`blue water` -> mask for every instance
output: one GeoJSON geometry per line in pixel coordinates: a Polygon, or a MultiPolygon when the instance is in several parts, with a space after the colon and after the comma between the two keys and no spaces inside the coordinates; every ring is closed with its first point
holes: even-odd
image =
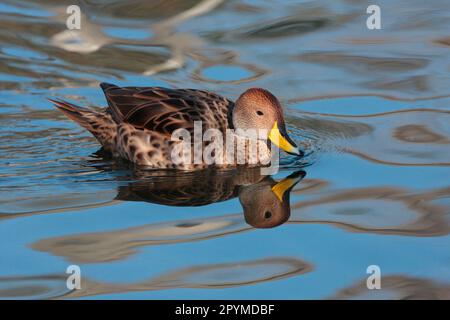
{"type": "Polygon", "coordinates": [[[67,299],[295,299],[422,298],[445,299],[450,297],[450,98],[448,18],[449,6],[446,1],[381,1],[383,30],[369,31],[365,26],[367,2],[327,1],[278,1],[276,5],[265,1],[173,1],[144,2],[82,3],[83,21],[81,32],[65,30],[66,3],[7,1],[0,5],[0,60],[0,298],[67,299]],[[200,206],[191,205],[212,190],[216,196],[230,193],[228,188],[215,182],[231,181],[235,185],[243,173],[221,174],[204,186],[207,176],[142,172],[126,164],[97,153],[99,146],[95,139],[52,107],[47,97],[67,99],[81,105],[103,106],[107,104],[98,84],[107,81],[122,86],[156,86],[209,89],[235,100],[248,87],[265,87],[282,101],[290,133],[308,155],[299,161],[284,155],[280,172],[264,180],[275,184],[301,169],[306,175],[290,192],[290,210],[279,213],[289,219],[283,223],[261,220],[256,210],[244,213],[240,197],[242,190],[262,182],[239,185],[239,192],[221,201],[210,199],[200,206]],[[374,264],[381,268],[381,290],[369,290],[366,285],[367,267],[374,264]],[[166,203],[179,200],[173,192],[201,185],[204,190],[179,207],[166,203]],[[66,287],[68,265],[81,266],[81,290],[66,287]],[[267,222],[272,228],[260,228],[267,222]]]}

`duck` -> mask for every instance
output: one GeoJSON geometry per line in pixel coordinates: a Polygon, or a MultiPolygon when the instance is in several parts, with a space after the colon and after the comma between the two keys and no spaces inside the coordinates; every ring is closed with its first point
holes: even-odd
{"type": "Polygon", "coordinates": [[[306,175],[305,170],[298,170],[291,173],[281,180],[275,180],[272,176],[264,175],[256,168],[237,167],[231,170],[214,170],[209,168],[205,170],[198,170],[182,174],[178,173],[172,176],[162,175],[149,170],[134,170],[132,177],[133,181],[125,185],[120,185],[115,199],[121,201],[130,201],[145,202],[174,207],[192,207],[203,206],[238,198],[243,210],[243,215],[246,223],[255,228],[272,228],[287,222],[290,216],[290,194],[292,190],[306,175]]]}
{"type": "MultiPolygon", "coordinates": [[[[98,141],[104,150],[116,157],[122,158],[135,164],[158,169],[172,169],[191,170],[207,168],[211,166],[220,167],[229,167],[241,164],[255,166],[266,165],[272,154],[270,148],[272,142],[275,146],[291,155],[302,157],[303,153],[287,133],[282,107],[278,99],[268,90],[261,88],[249,88],[239,96],[235,102],[214,92],[198,89],[175,89],[160,87],[122,87],[107,83],[101,83],[100,86],[106,98],[108,106],[103,108],[78,106],[67,101],[58,99],[47,99],[66,116],[90,132],[98,141]],[[178,130],[184,130],[195,137],[197,133],[195,127],[197,122],[201,123],[201,134],[212,128],[225,136],[230,131],[236,140],[233,145],[233,149],[242,141],[245,151],[241,161],[205,161],[201,156],[199,161],[191,161],[196,150],[185,152],[179,145],[183,143],[183,137],[174,140],[174,133],[178,130]],[[244,134],[253,129],[262,130],[263,134],[256,138],[258,153],[250,153],[250,142],[253,140],[244,134]],[[183,161],[176,161],[174,154],[179,155],[183,161]]],[[[200,147],[204,151],[211,142],[202,140],[200,147]]],[[[217,149],[210,148],[212,156],[218,157],[214,154],[217,149]]],[[[223,160],[226,150],[225,146],[221,154],[223,160]]]]}

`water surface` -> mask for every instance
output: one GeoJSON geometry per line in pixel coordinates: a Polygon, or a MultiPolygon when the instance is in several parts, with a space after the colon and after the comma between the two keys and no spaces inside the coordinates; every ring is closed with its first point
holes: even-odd
{"type": "Polygon", "coordinates": [[[366,8],[371,3],[364,1],[121,1],[78,1],[83,13],[81,33],[65,29],[65,8],[75,1],[4,1],[0,6],[0,235],[0,298],[195,298],[265,299],[450,298],[450,94],[450,22],[448,1],[376,1],[382,9],[382,30],[371,31],[366,28],[366,8]],[[212,90],[234,99],[247,88],[257,86],[269,89],[282,100],[291,134],[309,153],[304,159],[283,158],[280,172],[272,177],[261,177],[253,170],[231,170],[224,172],[181,173],[139,170],[100,153],[95,139],[52,107],[46,97],[64,98],[83,105],[106,105],[98,83],[139,86],[191,87],[212,90]],[[263,200],[272,198],[271,187],[284,179],[297,179],[287,198],[266,217],[263,200]],[[82,290],[66,289],[66,268],[74,263],[82,269],[82,290]],[[366,289],[367,266],[378,265],[382,273],[382,290],[366,289]]]}

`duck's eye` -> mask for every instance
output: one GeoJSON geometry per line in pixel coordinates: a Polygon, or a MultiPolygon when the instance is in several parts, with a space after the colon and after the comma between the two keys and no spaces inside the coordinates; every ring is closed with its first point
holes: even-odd
{"type": "Polygon", "coordinates": [[[270,211],[266,211],[264,215],[264,218],[267,219],[271,218],[272,214],[270,211]]]}
{"type": "Polygon", "coordinates": [[[262,116],[264,113],[263,112],[258,110],[256,113],[258,114],[256,115],[262,116]]]}

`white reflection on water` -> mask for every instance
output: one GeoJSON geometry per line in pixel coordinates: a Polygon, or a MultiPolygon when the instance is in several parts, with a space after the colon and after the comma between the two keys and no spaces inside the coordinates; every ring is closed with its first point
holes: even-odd
{"type": "Polygon", "coordinates": [[[449,1],[378,1],[383,15],[383,30],[369,31],[365,26],[367,3],[348,1],[159,1],[80,2],[85,16],[81,35],[92,46],[87,51],[63,45],[57,38],[65,34],[65,7],[74,1],[39,1],[7,1],[0,5],[0,80],[0,297],[18,298],[93,297],[154,298],[381,298],[448,297],[449,257],[450,170],[449,79],[449,1]],[[230,181],[230,172],[202,180],[210,187],[194,188],[202,183],[185,183],[195,177],[153,172],[144,177],[128,165],[95,154],[98,145],[86,132],[69,122],[46,101],[47,96],[71,99],[85,105],[106,105],[97,83],[105,81],[125,85],[204,88],[234,98],[247,87],[258,86],[270,89],[285,103],[288,125],[296,140],[310,151],[300,163],[284,157],[282,172],[267,183],[272,184],[302,167],[307,176],[291,190],[289,213],[267,218],[252,206],[246,212],[234,186],[254,186],[255,200],[261,191],[259,181],[230,181]],[[80,263],[88,284],[88,291],[67,293],[63,286],[65,269],[70,262],[80,263]],[[370,295],[361,287],[367,266],[375,263],[382,267],[386,289],[381,296],[370,295]],[[257,230],[261,225],[275,228],[257,230]]]}

